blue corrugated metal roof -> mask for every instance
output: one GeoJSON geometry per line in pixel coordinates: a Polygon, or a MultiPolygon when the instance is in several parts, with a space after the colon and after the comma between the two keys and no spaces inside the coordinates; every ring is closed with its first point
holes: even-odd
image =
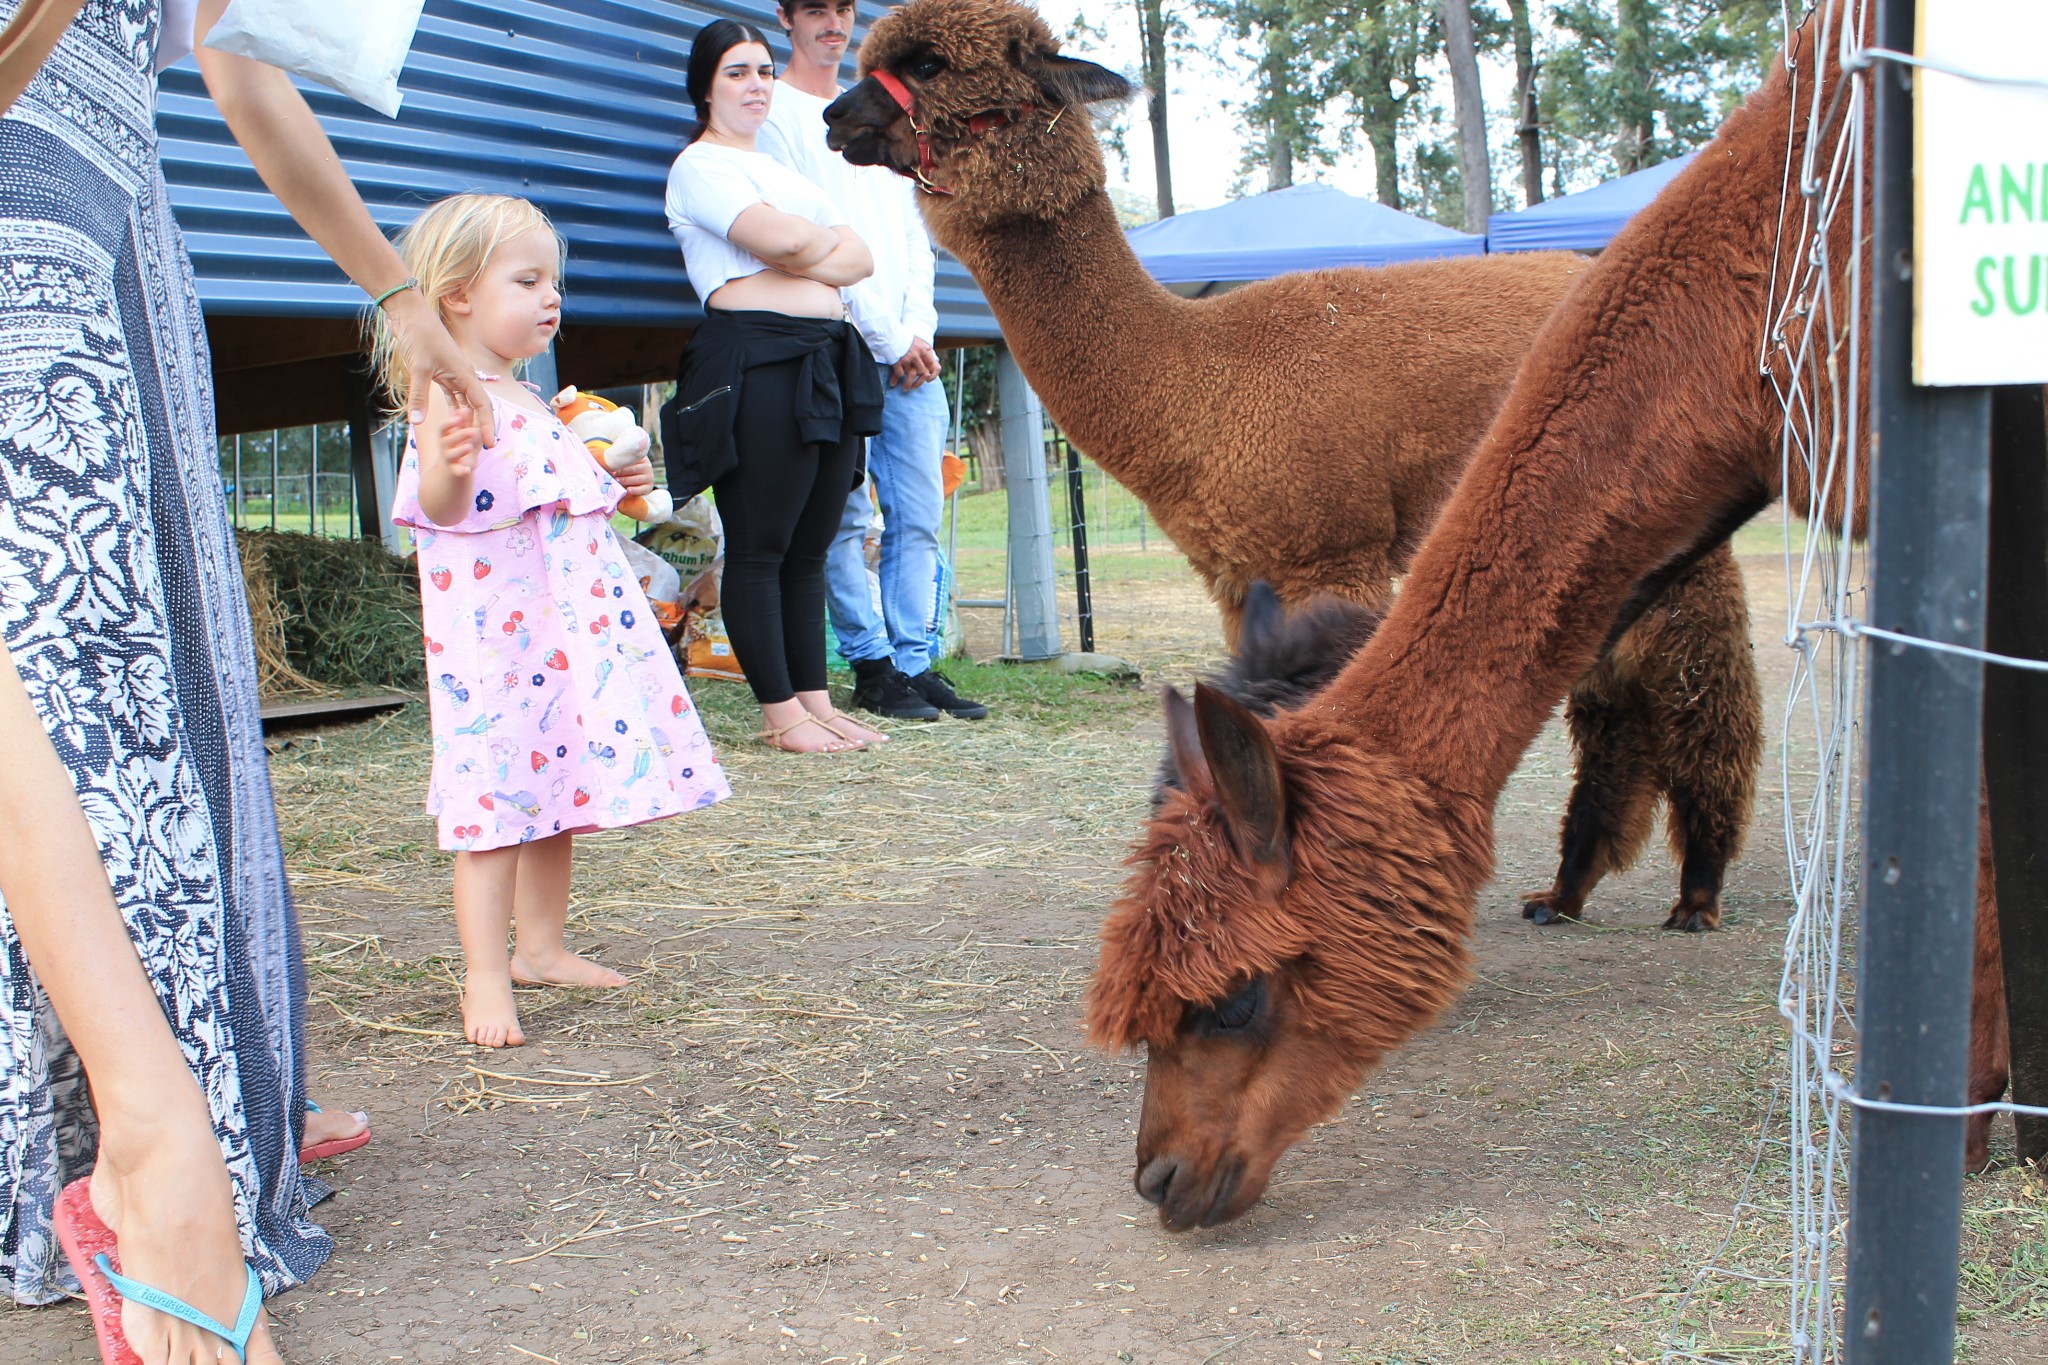
{"type": "MultiPolygon", "coordinates": [[[[570,244],[564,322],[574,326],[689,326],[701,315],[661,208],[667,173],[691,116],[682,82],[690,42],[701,26],[720,16],[751,20],[770,37],[779,62],[788,56],[772,0],[696,6],[647,0],[497,0],[429,0],[401,84],[406,100],[395,122],[321,87],[301,84],[377,221],[389,231],[410,220],[425,202],[463,190],[497,191],[530,197],[552,217],[570,244]]],[[[163,75],[158,119],[173,204],[190,246],[205,308],[219,315],[338,317],[355,315],[365,300],[263,187],[210,101],[190,58],[163,75]]],[[[998,329],[979,291],[961,265],[942,254],[937,284],[942,334],[994,338],[998,329]]]]}

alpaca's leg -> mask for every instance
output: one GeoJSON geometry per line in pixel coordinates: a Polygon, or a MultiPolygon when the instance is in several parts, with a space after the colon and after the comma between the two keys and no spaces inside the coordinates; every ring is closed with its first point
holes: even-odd
{"type": "Polygon", "coordinates": [[[1626,867],[1647,838],[1656,797],[1653,738],[1638,690],[1614,670],[1612,654],[1575,686],[1567,702],[1566,719],[1576,758],[1574,784],[1562,823],[1560,864],[1552,888],[1526,897],[1522,915],[1538,924],[1579,917],[1592,888],[1606,873],[1626,867]]]}
{"type": "Polygon", "coordinates": [[[1763,708],[1741,579],[1730,551],[1724,545],[1678,579],[1642,623],[1656,633],[1645,652],[1645,686],[1655,711],[1661,776],[1669,802],[1669,837],[1681,864],[1679,895],[1663,927],[1687,933],[1718,928],[1721,888],[1726,866],[1740,853],[1750,818],[1763,747],[1763,708]]]}
{"type": "MultiPolygon", "coordinates": [[[[1967,1103],[1976,1104],[1997,1100],[2006,1090],[2009,1079],[2009,1041],[1989,804],[1987,799],[1980,812],[1980,830],[1967,1103]]],[[[1982,1171],[1989,1163],[1988,1140],[1992,1114],[1972,1115],[1966,1123],[1965,1171],[1982,1171]]]]}

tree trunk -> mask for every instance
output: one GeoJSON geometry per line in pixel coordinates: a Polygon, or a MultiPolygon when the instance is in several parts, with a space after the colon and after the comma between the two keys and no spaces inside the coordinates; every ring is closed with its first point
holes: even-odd
{"type": "Polygon", "coordinates": [[[1484,107],[1469,0],[1440,0],[1447,61],[1450,69],[1463,175],[1464,226],[1467,233],[1484,234],[1491,211],[1491,176],[1484,107]]]}
{"type": "Polygon", "coordinates": [[[1620,174],[1629,174],[1653,163],[1654,101],[1650,46],[1651,28],[1654,18],[1651,0],[1619,0],[1616,16],[1615,73],[1615,105],[1619,139],[1615,155],[1620,174]]]}
{"type": "Polygon", "coordinates": [[[1537,88],[1540,65],[1533,59],[1533,37],[1526,0],[1508,0],[1516,61],[1516,93],[1517,129],[1525,207],[1543,202],[1542,174],[1543,168],[1537,88]]]}
{"type": "Polygon", "coordinates": [[[976,419],[966,426],[965,435],[969,446],[976,458],[979,478],[978,487],[981,492],[993,492],[1003,490],[1006,482],[1005,459],[999,418],[985,417],[976,419]]]}
{"type": "Polygon", "coordinates": [[[1395,62],[1386,25],[1376,22],[1366,27],[1359,62],[1362,77],[1353,95],[1368,142],[1374,152],[1376,197],[1382,204],[1397,210],[1403,209],[1399,175],[1398,139],[1405,98],[1394,95],[1395,62]]]}
{"type": "Polygon", "coordinates": [[[1284,41],[1284,30],[1277,26],[1268,27],[1266,38],[1266,55],[1262,64],[1268,136],[1268,191],[1286,188],[1293,184],[1292,157],[1294,134],[1290,85],[1290,53],[1284,41]]]}
{"type": "Polygon", "coordinates": [[[1139,0],[1139,7],[1148,98],[1148,114],[1151,127],[1159,218],[1170,218],[1175,212],[1171,180],[1167,110],[1168,106],[1165,21],[1162,0],[1139,0]]]}
{"type": "Polygon", "coordinates": [[[1287,188],[1293,184],[1292,147],[1283,130],[1275,129],[1268,138],[1268,191],[1287,188]]]}

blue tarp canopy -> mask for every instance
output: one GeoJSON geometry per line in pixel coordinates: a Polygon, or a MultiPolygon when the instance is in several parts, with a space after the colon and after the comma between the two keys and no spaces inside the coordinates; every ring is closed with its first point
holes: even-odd
{"type": "Polygon", "coordinates": [[[1648,205],[1691,161],[1694,152],[1573,194],[1552,199],[1515,212],[1491,216],[1486,247],[1491,252],[1550,250],[1597,250],[1603,248],[1637,211],[1648,205]]]}
{"type": "Polygon", "coordinates": [[[1184,213],[1128,231],[1132,248],[1154,277],[1165,284],[1256,280],[1290,272],[1345,266],[1380,266],[1404,261],[1484,252],[1484,240],[1392,209],[1321,183],[1307,183],[1243,198],[1215,208],[1184,213]]]}

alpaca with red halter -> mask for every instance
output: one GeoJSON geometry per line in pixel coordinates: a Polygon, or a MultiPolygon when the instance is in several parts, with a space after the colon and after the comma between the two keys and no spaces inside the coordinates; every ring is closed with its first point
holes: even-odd
{"type": "MultiPolygon", "coordinates": [[[[1129,247],[1110,202],[1088,105],[1127,98],[1133,87],[1115,71],[1063,54],[1039,14],[1016,0],[913,0],[875,22],[860,50],[864,80],[827,107],[828,142],[855,163],[885,165],[925,186],[921,207],[935,237],[973,272],[1027,378],[1073,443],[1139,498],[1205,581],[1233,641],[1253,582],[1263,580],[1290,606],[1331,594],[1380,611],[1444,502],[1543,321],[1589,264],[1564,253],[1469,258],[1285,275],[1203,300],[1179,299],[1151,278],[1129,247]]],[[[1580,915],[1595,884],[1634,859],[1663,800],[1681,875],[1666,927],[1697,932],[1717,925],[1722,874],[1742,848],[1762,752],[1762,717],[1741,580],[1729,553],[1717,549],[1683,575],[1619,646],[1576,686],[1566,714],[1580,761],[1553,885],[1528,897],[1522,913],[1539,925],[1580,915]]]]}

